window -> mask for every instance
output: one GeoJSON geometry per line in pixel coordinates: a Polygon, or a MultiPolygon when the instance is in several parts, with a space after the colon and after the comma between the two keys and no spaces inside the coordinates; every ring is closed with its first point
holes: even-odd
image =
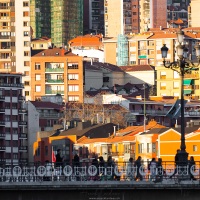
{"type": "Polygon", "coordinates": [[[29,22],[24,21],[23,24],[24,27],[28,27],[29,26],[29,22]]]}
{"type": "Polygon", "coordinates": [[[166,83],[165,82],[161,82],[161,88],[159,89],[163,90],[166,90],[166,83]]]}
{"type": "Polygon", "coordinates": [[[25,76],[29,76],[29,71],[25,71],[24,74],[25,72],[25,76]]]}
{"type": "Polygon", "coordinates": [[[35,70],[40,70],[40,63],[35,63],[35,70]]]}
{"type": "Polygon", "coordinates": [[[151,152],[150,143],[147,143],[147,153],[150,153],[151,152]]]}
{"type": "Polygon", "coordinates": [[[178,72],[174,71],[174,78],[179,78],[180,77],[178,72]]]}
{"type": "Polygon", "coordinates": [[[68,91],[79,91],[79,85],[68,85],[68,91]]]}
{"type": "Polygon", "coordinates": [[[75,102],[78,101],[79,101],[79,96],[68,96],[68,101],[74,102],[75,100],[75,102]]]}
{"type": "Polygon", "coordinates": [[[193,151],[196,152],[197,150],[197,145],[193,145],[193,151]]]}
{"type": "Polygon", "coordinates": [[[68,74],[68,80],[78,80],[79,78],[79,74],[68,74]]]}
{"type": "Polygon", "coordinates": [[[78,69],[78,63],[68,63],[68,69],[78,69]]]}
{"type": "Polygon", "coordinates": [[[30,85],[29,81],[25,81],[24,84],[25,86],[29,86],[30,85]]]}
{"type": "Polygon", "coordinates": [[[24,41],[24,47],[29,47],[29,41],[24,41]]]}
{"type": "Polygon", "coordinates": [[[143,153],[144,151],[144,144],[142,143],[140,144],[138,144],[138,153],[143,153]]]}
{"type": "Polygon", "coordinates": [[[37,81],[41,80],[41,78],[40,74],[36,74],[35,77],[36,82],[37,81]]]}
{"type": "Polygon", "coordinates": [[[174,89],[178,89],[179,87],[179,82],[174,82],[174,89]]]}
{"type": "Polygon", "coordinates": [[[124,144],[124,153],[130,153],[130,144],[124,144]]]}
{"type": "Polygon", "coordinates": [[[28,1],[26,2],[27,1],[23,2],[23,7],[29,7],[29,2],[28,1]]]}
{"type": "Polygon", "coordinates": [[[25,91],[25,96],[29,96],[29,91],[25,91]]]}
{"type": "Polygon", "coordinates": [[[41,86],[37,85],[35,87],[35,92],[41,92],[41,86]]]}
{"type": "Polygon", "coordinates": [[[164,72],[161,72],[160,77],[160,79],[166,79],[166,72],[162,71],[164,72]]]}
{"type": "Polygon", "coordinates": [[[28,61],[24,61],[24,66],[29,66],[30,64],[30,62],[28,61]]]}
{"type": "Polygon", "coordinates": [[[24,36],[29,36],[29,32],[28,31],[24,31],[24,36]]]}
{"type": "Polygon", "coordinates": [[[29,16],[29,12],[28,11],[24,11],[23,13],[23,17],[28,17],[29,16]]]}
{"type": "Polygon", "coordinates": [[[29,51],[24,51],[24,56],[29,56],[29,51]]]}

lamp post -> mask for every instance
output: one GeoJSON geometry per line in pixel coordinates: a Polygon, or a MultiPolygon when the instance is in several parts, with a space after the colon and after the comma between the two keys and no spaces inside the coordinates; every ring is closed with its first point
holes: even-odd
{"type": "Polygon", "coordinates": [[[179,74],[181,78],[181,140],[180,151],[178,154],[178,161],[183,165],[187,163],[188,159],[188,153],[186,152],[185,135],[185,129],[184,110],[184,89],[183,85],[184,79],[184,75],[185,73],[189,73],[192,69],[194,69],[198,67],[200,63],[200,45],[198,44],[194,47],[196,50],[196,55],[198,62],[198,64],[196,65],[190,60],[188,58],[188,53],[187,55],[188,50],[186,45],[184,43],[184,32],[181,30],[177,32],[177,38],[179,43],[177,47],[177,54],[179,58],[178,60],[170,63],[167,63],[166,61],[168,49],[165,43],[161,49],[162,56],[163,60],[163,64],[165,68],[169,68],[179,73],[179,74]]]}
{"type": "Polygon", "coordinates": [[[146,86],[144,82],[143,86],[144,88],[144,132],[146,132],[146,106],[145,97],[146,99],[145,95],[145,91],[146,87],[144,86],[146,86]]]}

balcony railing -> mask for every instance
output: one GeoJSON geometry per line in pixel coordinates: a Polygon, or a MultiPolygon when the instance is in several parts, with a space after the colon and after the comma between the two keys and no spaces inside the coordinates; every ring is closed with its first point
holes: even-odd
{"type": "Polygon", "coordinates": [[[63,115],[59,113],[52,113],[50,114],[46,113],[40,113],[40,118],[59,118],[63,115]]]}
{"type": "Polygon", "coordinates": [[[2,119],[0,122],[0,126],[4,125],[3,126],[5,125],[5,121],[2,121],[2,119]]]}
{"type": "Polygon", "coordinates": [[[25,109],[19,109],[18,112],[21,113],[27,113],[27,110],[25,109]]]}
{"type": "Polygon", "coordinates": [[[64,72],[64,68],[47,68],[46,67],[45,72],[64,72]]]}
{"type": "Polygon", "coordinates": [[[5,133],[0,133],[0,138],[5,138],[5,133]]]}
{"type": "Polygon", "coordinates": [[[6,147],[5,146],[1,146],[0,144],[0,151],[5,151],[6,149],[6,147]]]}
{"type": "Polygon", "coordinates": [[[163,110],[145,110],[145,112],[144,114],[144,110],[130,110],[132,114],[133,113],[140,115],[148,114],[149,115],[157,115],[155,116],[160,115],[162,116],[165,115],[170,111],[166,110],[162,111],[163,110]]]}
{"type": "Polygon", "coordinates": [[[19,139],[26,139],[27,138],[27,134],[25,133],[20,133],[19,135],[19,139]]]}
{"type": "Polygon", "coordinates": [[[19,125],[27,125],[27,122],[25,121],[19,121],[19,123],[18,121],[19,125]]]}
{"type": "Polygon", "coordinates": [[[19,149],[19,151],[27,151],[27,146],[20,146],[19,149]]]}
{"type": "Polygon", "coordinates": [[[64,94],[64,91],[54,90],[47,90],[46,89],[45,94],[64,94]]]}
{"type": "Polygon", "coordinates": [[[193,79],[194,78],[195,79],[199,78],[199,74],[184,74],[184,78],[188,78],[193,79]]]}
{"type": "Polygon", "coordinates": [[[48,79],[47,78],[46,83],[64,83],[64,80],[62,79],[48,79]]]}
{"type": "Polygon", "coordinates": [[[5,109],[4,108],[0,108],[0,113],[4,113],[5,111],[5,109]]]}
{"type": "Polygon", "coordinates": [[[5,96],[0,95],[0,101],[5,100],[5,96]]]}
{"type": "Polygon", "coordinates": [[[17,87],[24,88],[24,85],[22,84],[8,83],[0,83],[0,87],[17,87]]]}
{"type": "Polygon", "coordinates": [[[20,101],[25,101],[25,97],[23,96],[19,96],[18,99],[20,101]]]}

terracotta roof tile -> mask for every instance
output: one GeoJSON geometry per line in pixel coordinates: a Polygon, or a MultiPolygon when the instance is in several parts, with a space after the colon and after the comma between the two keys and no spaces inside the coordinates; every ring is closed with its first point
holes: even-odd
{"type": "Polygon", "coordinates": [[[36,108],[40,108],[53,109],[59,110],[63,107],[62,106],[51,102],[37,101],[30,101],[36,108]]]}
{"type": "Polygon", "coordinates": [[[70,51],[66,50],[62,48],[51,48],[53,49],[37,50],[32,50],[31,53],[32,57],[45,57],[52,56],[50,57],[55,56],[78,56],[74,54],[70,51]]]}
{"type": "Polygon", "coordinates": [[[132,66],[120,66],[120,68],[124,71],[155,71],[155,67],[154,67],[150,65],[136,65],[132,66]]]}

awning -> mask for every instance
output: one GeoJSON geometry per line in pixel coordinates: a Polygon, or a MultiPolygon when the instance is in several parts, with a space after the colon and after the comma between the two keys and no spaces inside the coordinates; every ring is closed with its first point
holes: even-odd
{"type": "Polygon", "coordinates": [[[191,85],[192,81],[191,79],[185,79],[187,80],[183,80],[183,85],[191,85]]]}
{"type": "Polygon", "coordinates": [[[191,94],[192,90],[184,90],[184,95],[189,94],[191,94]]]}

